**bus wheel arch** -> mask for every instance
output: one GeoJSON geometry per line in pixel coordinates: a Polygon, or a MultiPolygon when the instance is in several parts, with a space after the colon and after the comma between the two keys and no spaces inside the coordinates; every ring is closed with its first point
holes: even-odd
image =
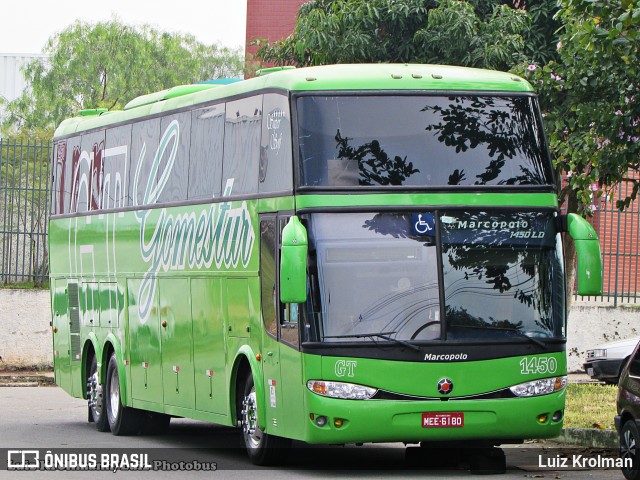
{"type": "MultiPolygon", "coordinates": [[[[231,418],[238,419],[244,392],[244,387],[249,376],[253,376],[257,398],[264,398],[264,394],[265,390],[261,372],[262,370],[254,352],[246,345],[240,348],[235,358],[229,385],[229,400],[231,411],[231,418]]],[[[264,429],[263,419],[265,418],[264,404],[258,404],[259,411],[258,412],[261,423],[260,427],[264,429]]]]}
{"type": "Polygon", "coordinates": [[[258,395],[253,374],[250,370],[244,382],[237,382],[242,384],[242,394],[238,392],[239,404],[237,418],[241,428],[247,453],[252,463],[263,466],[268,465],[278,465],[284,461],[288,452],[292,440],[265,433],[259,423],[265,423],[264,413],[258,411],[264,412],[264,407],[260,408],[264,395],[258,395]]]}

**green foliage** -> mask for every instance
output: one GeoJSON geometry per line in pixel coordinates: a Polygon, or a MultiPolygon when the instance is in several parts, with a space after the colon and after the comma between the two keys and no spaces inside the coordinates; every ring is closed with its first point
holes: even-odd
{"type": "Polygon", "coordinates": [[[559,58],[556,47],[559,39],[559,34],[557,33],[561,26],[560,20],[555,17],[559,9],[557,0],[537,0],[535,1],[529,1],[526,8],[531,20],[531,26],[523,32],[524,46],[524,54],[530,64],[538,64],[542,65],[559,58]]]}
{"type": "Polygon", "coordinates": [[[640,2],[631,0],[615,2],[590,0],[562,0],[559,16],[564,25],[559,51],[559,59],[542,66],[531,65],[520,69],[534,84],[540,93],[553,157],[558,171],[568,176],[568,184],[562,193],[562,199],[567,199],[571,210],[589,213],[593,198],[609,193],[621,183],[631,184],[631,194],[616,205],[623,209],[636,197],[640,184],[637,178],[630,178],[629,171],[640,169],[640,76],[638,55],[640,44],[640,2]]]}
{"type": "Polygon", "coordinates": [[[3,126],[17,131],[41,129],[50,133],[61,120],[87,108],[118,109],[137,96],[181,84],[193,83],[213,78],[236,76],[242,73],[242,58],[240,52],[198,42],[193,36],[160,32],[148,26],[131,27],[114,19],[108,22],[93,24],[77,21],[50,39],[43,52],[50,55],[48,64],[37,60],[27,65],[23,71],[29,87],[17,100],[8,103],[8,125],[3,126]]]}
{"type": "Polygon", "coordinates": [[[402,62],[451,64],[507,70],[523,59],[537,60],[552,57],[555,50],[549,47],[555,26],[551,21],[555,7],[554,2],[550,0],[531,8],[531,15],[519,5],[523,1],[487,0],[314,0],[301,6],[294,32],[287,39],[269,44],[257,40],[259,47],[257,55],[265,61],[283,65],[289,64],[304,66],[337,63],[402,62]]]}

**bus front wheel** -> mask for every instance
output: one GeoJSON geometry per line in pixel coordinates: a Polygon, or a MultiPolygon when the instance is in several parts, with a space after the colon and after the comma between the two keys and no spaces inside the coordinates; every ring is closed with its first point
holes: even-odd
{"type": "Polygon", "coordinates": [[[106,412],[109,425],[112,433],[117,436],[135,435],[140,432],[144,420],[144,416],[142,411],[122,405],[118,368],[117,360],[114,352],[109,359],[107,370],[106,387],[106,412]]]}
{"type": "Polygon", "coordinates": [[[239,417],[246,449],[250,459],[255,465],[275,465],[283,462],[291,444],[291,440],[267,434],[260,429],[258,425],[258,418],[257,397],[253,377],[250,373],[244,384],[244,390],[239,417]]]}

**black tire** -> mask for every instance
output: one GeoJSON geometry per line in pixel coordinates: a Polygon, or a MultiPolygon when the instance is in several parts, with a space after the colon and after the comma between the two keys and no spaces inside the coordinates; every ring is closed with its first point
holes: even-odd
{"type": "Polygon", "coordinates": [[[405,451],[405,460],[410,466],[414,467],[435,469],[452,468],[457,468],[462,461],[461,449],[457,448],[440,448],[432,446],[407,447],[405,451]]]}
{"type": "Polygon", "coordinates": [[[244,384],[243,394],[238,411],[238,417],[242,430],[246,451],[252,463],[256,465],[276,465],[281,463],[285,460],[291,445],[291,440],[264,433],[258,426],[257,403],[257,398],[253,378],[250,373],[244,384]]]}
{"type": "Polygon", "coordinates": [[[93,355],[89,364],[89,368],[87,376],[88,421],[95,423],[96,429],[101,432],[108,432],[110,429],[106,413],[106,403],[104,393],[104,384],[99,384],[99,379],[96,356],[93,355]]]}
{"type": "Polygon", "coordinates": [[[144,412],[133,408],[123,406],[121,398],[117,360],[114,353],[109,359],[107,370],[107,375],[105,384],[106,400],[106,414],[112,434],[119,436],[135,435],[139,433],[142,427],[144,420],[144,412]]]}
{"type": "Polygon", "coordinates": [[[485,449],[474,449],[469,456],[470,473],[478,475],[489,475],[502,474],[506,473],[506,458],[502,449],[498,448],[489,448],[485,449]]]}
{"type": "Polygon", "coordinates": [[[146,412],[141,432],[144,435],[160,435],[164,434],[168,431],[170,424],[171,416],[166,414],[154,412],[146,412]]]}
{"type": "Polygon", "coordinates": [[[636,480],[640,479],[640,463],[639,459],[640,449],[640,435],[635,420],[631,419],[624,423],[620,432],[620,457],[625,463],[631,459],[632,467],[627,467],[623,466],[621,470],[624,476],[628,480],[636,480]]]}

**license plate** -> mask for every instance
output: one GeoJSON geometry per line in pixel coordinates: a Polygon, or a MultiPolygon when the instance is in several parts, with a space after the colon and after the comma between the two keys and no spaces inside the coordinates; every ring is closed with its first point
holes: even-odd
{"type": "Polygon", "coordinates": [[[589,376],[593,376],[594,372],[593,368],[589,368],[587,369],[587,373],[589,376]]]}
{"type": "Polygon", "coordinates": [[[458,428],[464,426],[464,412],[428,412],[422,414],[422,426],[425,428],[458,428]]]}

